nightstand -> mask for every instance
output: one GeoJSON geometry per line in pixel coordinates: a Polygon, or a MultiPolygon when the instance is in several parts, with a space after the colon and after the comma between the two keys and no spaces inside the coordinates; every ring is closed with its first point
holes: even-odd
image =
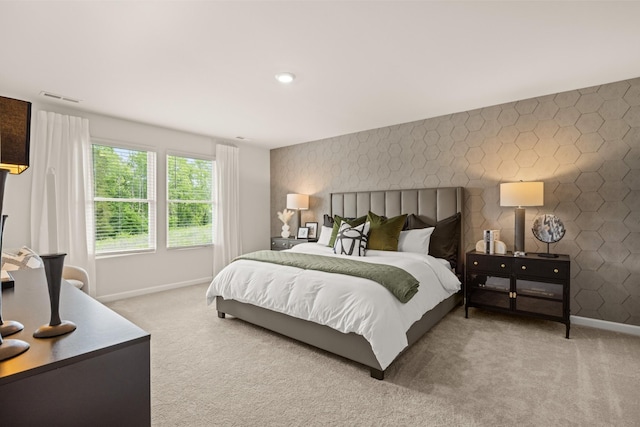
{"type": "Polygon", "coordinates": [[[290,249],[294,246],[298,244],[304,243],[317,242],[317,239],[301,239],[289,238],[275,237],[271,237],[271,250],[283,250],[290,249]]]}
{"type": "Polygon", "coordinates": [[[487,254],[475,251],[466,253],[465,278],[465,317],[468,317],[468,308],[473,307],[555,321],[566,324],[566,338],[569,338],[570,326],[570,259],[568,255],[560,255],[555,258],[543,258],[534,253],[516,257],[511,252],[505,255],[487,254]]]}

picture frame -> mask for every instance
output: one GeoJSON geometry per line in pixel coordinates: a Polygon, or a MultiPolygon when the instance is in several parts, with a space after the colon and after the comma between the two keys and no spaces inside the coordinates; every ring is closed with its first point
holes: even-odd
{"type": "Polygon", "coordinates": [[[305,227],[309,229],[307,238],[312,239],[316,239],[318,238],[317,234],[318,226],[318,222],[305,222],[305,227]]]}
{"type": "Polygon", "coordinates": [[[297,233],[297,238],[300,239],[304,239],[308,238],[309,230],[309,228],[307,227],[299,227],[297,233]]]}

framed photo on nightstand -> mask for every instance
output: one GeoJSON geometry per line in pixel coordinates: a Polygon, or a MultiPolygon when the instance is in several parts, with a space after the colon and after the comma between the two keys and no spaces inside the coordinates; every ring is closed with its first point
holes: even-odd
{"type": "Polygon", "coordinates": [[[308,238],[309,230],[309,228],[307,227],[300,227],[298,228],[297,237],[299,239],[304,239],[308,238]]]}
{"type": "Polygon", "coordinates": [[[314,239],[318,238],[317,233],[318,227],[318,223],[316,222],[306,222],[304,227],[308,228],[308,236],[306,236],[310,239],[314,239]]]}

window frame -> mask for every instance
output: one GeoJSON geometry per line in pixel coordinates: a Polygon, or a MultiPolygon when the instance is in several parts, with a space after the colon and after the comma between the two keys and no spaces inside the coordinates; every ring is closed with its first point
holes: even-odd
{"type": "Polygon", "coordinates": [[[165,246],[166,250],[181,250],[199,248],[213,247],[215,243],[215,224],[214,220],[215,216],[216,198],[216,161],[215,156],[190,152],[172,150],[168,150],[165,154],[165,187],[166,191],[165,222],[165,231],[166,239],[165,246]],[[171,203],[210,203],[212,211],[211,238],[211,242],[207,243],[177,246],[169,246],[170,240],[169,236],[170,216],[170,207],[171,203]],[[176,199],[170,199],[169,182],[169,157],[180,157],[190,159],[207,161],[211,162],[211,197],[210,201],[204,200],[191,200],[187,201],[176,199]]]}
{"type": "Polygon", "coordinates": [[[148,203],[148,233],[149,247],[145,248],[136,248],[105,251],[98,251],[96,235],[98,231],[96,224],[93,231],[94,251],[96,258],[103,258],[115,256],[131,255],[149,253],[155,253],[157,250],[157,178],[158,166],[157,162],[158,154],[157,149],[153,146],[127,142],[123,141],[92,137],[91,140],[91,163],[93,180],[92,199],[94,214],[94,223],[95,221],[95,215],[96,202],[148,203]],[[147,152],[147,199],[126,198],[116,198],[96,197],[95,190],[94,152],[93,145],[105,146],[117,149],[147,152]]]}

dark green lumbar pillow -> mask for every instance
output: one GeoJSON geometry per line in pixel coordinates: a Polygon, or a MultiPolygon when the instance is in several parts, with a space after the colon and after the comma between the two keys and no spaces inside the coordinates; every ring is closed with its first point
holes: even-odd
{"type": "Polygon", "coordinates": [[[344,220],[348,224],[353,227],[360,225],[366,222],[368,216],[364,216],[356,218],[344,218],[338,215],[335,215],[334,218],[332,233],[328,246],[330,247],[334,247],[335,241],[341,224],[344,220]]]}
{"type": "Polygon", "coordinates": [[[368,241],[368,249],[376,250],[397,251],[400,233],[404,226],[407,215],[405,214],[391,218],[387,218],[383,216],[379,216],[370,211],[367,216],[367,221],[371,222],[370,229],[370,233],[368,241]]]}

